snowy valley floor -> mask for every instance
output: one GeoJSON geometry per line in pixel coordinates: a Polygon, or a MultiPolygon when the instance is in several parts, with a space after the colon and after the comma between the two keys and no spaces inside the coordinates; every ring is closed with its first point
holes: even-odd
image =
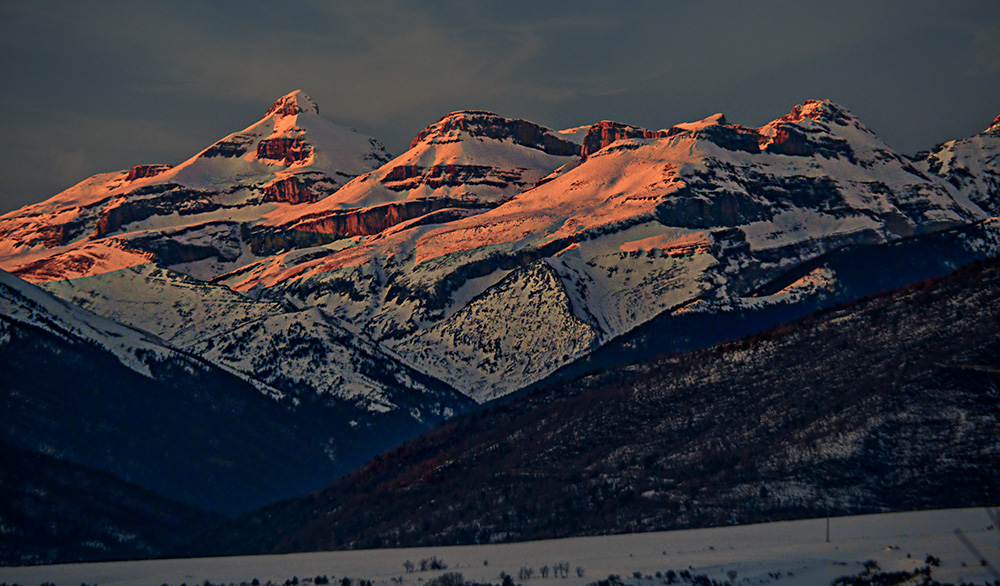
{"type": "Polygon", "coordinates": [[[940,558],[940,565],[933,568],[933,578],[943,583],[993,583],[995,567],[1000,564],[1000,533],[984,509],[963,509],[834,518],[830,523],[830,543],[826,542],[826,519],[819,519],[745,526],[478,546],[375,550],[244,557],[163,560],[0,568],[0,583],[34,586],[49,582],[59,586],[96,585],[105,586],[132,586],[231,584],[271,581],[279,585],[296,576],[302,584],[307,577],[326,576],[337,586],[344,577],[374,581],[374,586],[419,586],[446,572],[460,572],[466,580],[498,583],[501,571],[527,586],[583,586],[617,574],[626,584],[653,586],[665,583],[655,575],[672,570],[725,582],[735,570],[734,584],[830,585],[839,576],[861,574],[865,561],[874,560],[882,572],[922,568],[928,555],[940,558]],[[569,578],[540,577],[541,568],[561,563],[570,565],[569,578]],[[420,560],[435,557],[449,566],[444,570],[419,572],[420,560]],[[985,567],[961,540],[963,536],[993,567],[985,567]],[[534,576],[529,580],[517,580],[521,568],[533,568],[534,576]],[[406,573],[403,566],[408,559],[417,565],[416,572],[406,573]]]}

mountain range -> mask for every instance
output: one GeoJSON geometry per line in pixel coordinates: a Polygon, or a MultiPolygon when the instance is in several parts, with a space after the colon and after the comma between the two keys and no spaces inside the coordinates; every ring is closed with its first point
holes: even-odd
{"type": "Polygon", "coordinates": [[[1000,393],[1000,259],[970,264],[948,275],[832,308],[754,335],[710,348],[639,363],[538,390],[516,401],[462,415],[386,453],[308,497],[281,502],[217,526],[180,551],[225,555],[387,547],[422,547],[652,531],[894,511],[991,505],[1000,495],[1000,393]]]}
{"type": "Polygon", "coordinates": [[[218,141],[179,165],[149,164],[91,177],[51,198],[0,217],[3,388],[5,443],[107,474],[183,505],[229,516],[316,489],[399,442],[458,414],[535,389],[552,388],[592,372],[621,373],[621,367],[654,356],[712,346],[853,299],[948,273],[957,267],[995,256],[1000,247],[1000,116],[982,132],[908,157],[895,152],[846,109],[828,100],[809,100],[757,129],[731,123],[720,114],[654,131],[608,120],[563,131],[474,109],[450,113],[418,133],[405,153],[393,158],[377,140],[328,122],[310,98],[299,90],[276,100],[261,120],[218,141]]]}

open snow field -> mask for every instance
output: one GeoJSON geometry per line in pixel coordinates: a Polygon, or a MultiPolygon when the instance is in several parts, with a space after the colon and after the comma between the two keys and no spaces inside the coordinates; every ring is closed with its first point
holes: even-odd
{"type": "Polygon", "coordinates": [[[982,583],[1000,578],[993,569],[1000,563],[1000,533],[983,508],[833,518],[830,522],[830,542],[826,542],[826,519],[818,519],[734,527],[568,539],[495,545],[354,551],[223,558],[182,559],[6,568],[0,568],[0,583],[36,586],[48,581],[58,586],[98,585],[103,586],[202,585],[206,580],[218,585],[253,581],[283,583],[294,576],[301,580],[323,575],[338,583],[343,577],[372,580],[375,585],[418,586],[445,572],[459,571],[468,580],[497,583],[502,570],[527,586],[580,586],[617,574],[627,583],[643,586],[662,584],[655,573],[686,570],[723,582],[735,571],[735,584],[765,584],[828,585],[838,576],[862,573],[864,561],[875,560],[882,571],[911,570],[924,565],[929,554],[941,559],[940,566],[933,568],[933,578],[945,583],[982,583]],[[568,562],[570,569],[568,578],[540,577],[541,567],[568,562]],[[435,556],[449,566],[446,570],[419,572],[419,561],[435,556]],[[984,566],[963,542],[963,536],[992,566],[984,566]],[[518,580],[521,567],[535,569],[531,580],[518,580]],[[411,559],[418,571],[406,574],[403,563],[411,559]]]}

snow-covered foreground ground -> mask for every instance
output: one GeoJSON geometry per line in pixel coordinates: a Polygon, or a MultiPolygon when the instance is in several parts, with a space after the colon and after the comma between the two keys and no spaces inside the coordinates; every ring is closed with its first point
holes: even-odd
{"type": "Polygon", "coordinates": [[[580,586],[617,574],[627,583],[648,586],[664,583],[655,573],[687,570],[723,582],[735,571],[735,584],[763,584],[828,585],[838,576],[861,573],[864,561],[875,560],[882,571],[909,570],[925,565],[928,554],[941,558],[940,566],[933,568],[933,578],[945,583],[995,581],[994,569],[1000,562],[1000,534],[983,508],[834,518],[830,522],[830,542],[826,541],[826,519],[821,519],[724,528],[580,538],[499,545],[374,550],[263,556],[58,565],[0,569],[0,583],[36,586],[48,581],[59,586],[93,585],[116,586],[201,585],[207,580],[215,584],[250,582],[255,579],[283,584],[292,577],[311,578],[322,575],[338,582],[344,577],[372,580],[375,585],[418,586],[445,572],[458,571],[468,580],[497,582],[502,571],[528,586],[580,586]],[[568,562],[571,571],[568,578],[540,577],[541,567],[568,562]],[[419,572],[419,561],[435,556],[448,565],[448,570],[419,572]],[[956,533],[958,529],[993,567],[984,567],[956,533]],[[518,580],[520,568],[534,568],[534,576],[529,580],[518,580]],[[418,565],[417,572],[405,573],[404,564],[408,559],[418,565]]]}

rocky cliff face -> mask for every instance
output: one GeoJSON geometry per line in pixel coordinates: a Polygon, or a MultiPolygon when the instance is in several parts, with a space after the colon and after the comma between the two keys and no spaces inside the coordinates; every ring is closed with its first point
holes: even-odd
{"type": "Polygon", "coordinates": [[[268,202],[284,202],[293,204],[308,203],[315,201],[316,197],[298,178],[292,176],[273,181],[267,184],[263,189],[264,194],[263,201],[268,202]]]}
{"type": "Polygon", "coordinates": [[[126,193],[103,209],[96,224],[95,236],[99,238],[117,232],[128,224],[148,219],[158,215],[170,215],[176,213],[183,216],[213,211],[223,206],[212,198],[218,193],[213,191],[189,189],[174,183],[152,185],[126,193]]]}
{"type": "Polygon", "coordinates": [[[389,228],[440,210],[455,208],[481,210],[485,207],[478,203],[447,198],[430,198],[410,200],[354,210],[327,213],[313,217],[302,218],[293,227],[294,229],[319,233],[339,237],[348,237],[380,234],[389,228]]]}
{"type": "Polygon", "coordinates": [[[574,156],[580,154],[580,146],[557,135],[550,130],[528,121],[519,119],[508,119],[487,111],[458,111],[447,115],[417,134],[410,145],[411,150],[422,143],[443,144],[459,140],[459,135],[463,133],[475,137],[501,141],[508,140],[517,145],[533,148],[554,156],[574,156]]]}
{"type": "Polygon", "coordinates": [[[256,157],[262,160],[277,161],[286,166],[307,160],[313,153],[313,147],[305,142],[301,137],[290,138],[286,137],[278,137],[259,141],[257,146],[256,157]]]}
{"type": "Polygon", "coordinates": [[[138,165],[133,167],[126,176],[125,181],[132,181],[145,178],[154,177],[171,169],[173,165],[161,164],[154,164],[150,165],[138,165]]]}
{"type": "Polygon", "coordinates": [[[33,226],[29,228],[22,226],[12,226],[5,232],[0,230],[0,237],[16,241],[15,246],[30,248],[35,247],[54,248],[68,244],[88,234],[92,230],[91,213],[81,218],[74,218],[64,223],[56,223],[40,226],[33,226]]]}
{"type": "Polygon", "coordinates": [[[462,165],[450,163],[422,167],[415,165],[406,165],[393,168],[380,180],[388,189],[399,192],[410,191],[423,186],[436,190],[442,187],[458,187],[480,185],[503,189],[512,186],[525,188],[524,183],[520,181],[522,175],[516,170],[505,171],[486,165],[462,165]]]}
{"type": "Polygon", "coordinates": [[[432,199],[410,200],[354,210],[326,212],[300,218],[294,224],[280,227],[263,226],[252,229],[245,238],[255,256],[265,257],[283,251],[320,246],[346,238],[377,235],[389,229],[403,224],[416,225],[443,223],[485,210],[484,205],[474,202],[444,198],[432,199]]]}
{"type": "Polygon", "coordinates": [[[238,158],[244,156],[252,147],[255,137],[240,134],[236,134],[219,141],[214,144],[203,152],[201,156],[207,158],[213,158],[217,157],[228,158],[238,158]]]}
{"type": "Polygon", "coordinates": [[[619,140],[634,138],[648,139],[661,138],[669,136],[668,131],[653,131],[638,127],[607,120],[605,120],[590,127],[587,132],[582,146],[581,157],[585,158],[619,140]]]}

